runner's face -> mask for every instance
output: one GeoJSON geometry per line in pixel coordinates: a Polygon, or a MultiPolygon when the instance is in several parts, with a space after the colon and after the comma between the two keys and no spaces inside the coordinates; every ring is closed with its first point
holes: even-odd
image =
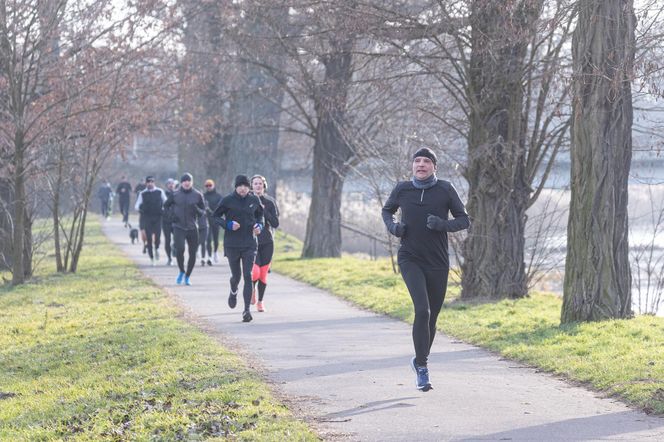
{"type": "Polygon", "coordinates": [[[181,182],[181,186],[186,190],[188,190],[192,188],[192,181],[188,181],[190,180],[181,182]]]}
{"type": "Polygon", "coordinates": [[[147,189],[152,190],[155,188],[155,184],[154,181],[147,181],[146,184],[147,189]]]}
{"type": "Polygon", "coordinates": [[[264,189],[264,184],[261,178],[254,178],[252,181],[252,189],[255,194],[259,196],[263,195],[264,189]]]}
{"type": "Polygon", "coordinates": [[[413,176],[419,180],[424,180],[430,177],[435,172],[436,168],[432,160],[427,157],[416,157],[413,161],[412,168],[413,176]]]}
{"type": "Polygon", "coordinates": [[[240,196],[245,197],[249,192],[249,187],[245,185],[241,185],[237,187],[236,186],[236,191],[240,196]]]}

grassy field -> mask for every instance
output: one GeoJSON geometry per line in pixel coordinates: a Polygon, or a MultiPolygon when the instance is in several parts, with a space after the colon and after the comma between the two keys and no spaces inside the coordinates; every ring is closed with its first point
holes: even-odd
{"type": "Polygon", "coordinates": [[[88,238],[78,274],[65,276],[42,274],[32,283],[16,288],[0,287],[0,441],[93,440],[302,440],[318,440],[317,436],[275,399],[265,383],[235,355],[214,340],[181,319],[179,310],[164,293],[143,277],[131,263],[101,235],[98,224],[88,227],[88,238]]]}
{"type": "MultiPolygon", "coordinates": [[[[559,323],[561,298],[550,294],[536,293],[522,300],[506,300],[501,302],[469,304],[458,301],[459,287],[452,280],[447,299],[438,321],[439,329],[454,337],[489,349],[505,356],[585,384],[597,390],[619,398],[649,413],[664,414],[664,318],[643,316],[632,319],[587,323],[561,327],[559,323]]],[[[329,291],[362,307],[412,323],[413,319],[412,303],[400,275],[393,274],[388,259],[372,261],[349,256],[338,259],[299,259],[301,244],[291,237],[279,234],[273,267],[276,271],[329,291]]]]}

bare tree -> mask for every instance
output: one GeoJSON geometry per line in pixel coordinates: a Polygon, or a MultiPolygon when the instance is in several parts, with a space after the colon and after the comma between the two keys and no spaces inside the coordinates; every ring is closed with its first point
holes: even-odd
{"type": "Polygon", "coordinates": [[[561,318],[562,323],[628,317],[632,314],[628,237],[627,189],[632,150],[632,100],[631,85],[635,52],[635,19],[633,2],[629,0],[579,0],[578,19],[573,41],[574,83],[571,164],[571,198],[563,304],[561,318]]]}

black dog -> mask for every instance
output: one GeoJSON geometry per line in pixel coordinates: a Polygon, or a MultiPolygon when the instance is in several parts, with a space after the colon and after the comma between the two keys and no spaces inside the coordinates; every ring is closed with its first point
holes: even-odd
{"type": "Polygon", "coordinates": [[[138,229],[130,227],[132,226],[130,225],[128,225],[130,229],[130,231],[129,235],[131,239],[131,243],[134,244],[138,242],[139,233],[138,229]]]}

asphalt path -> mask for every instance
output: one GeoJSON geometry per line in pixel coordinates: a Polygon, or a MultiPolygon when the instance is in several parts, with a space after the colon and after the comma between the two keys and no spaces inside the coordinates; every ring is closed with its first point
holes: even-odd
{"type": "Polygon", "coordinates": [[[424,393],[415,389],[415,376],[408,365],[413,353],[410,325],[402,322],[362,310],[326,292],[274,273],[270,273],[265,298],[266,313],[258,313],[252,305],[253,322],[243,324],[241,316],[243,302],[240,295],[235,310],[227,306],[230,272],[224,257],[213,267],[196,267],[192,275],[192,286],[176,285],[177,267],[165,266],[165,253],[161,250],[161,261],[152,268],[140,245],[131,245],[128,232],[117,218],[103,223],[104,233],[125,252],[145,274],[176,297],[181,305],[208,330],[255,362],[295,412],[311,422],[325,440],[390,441],[489,441],[664,440],[664,419],[638,412],[615,400],[595,393],[438,333],[428,362],[434,390],[424,393]]]}

